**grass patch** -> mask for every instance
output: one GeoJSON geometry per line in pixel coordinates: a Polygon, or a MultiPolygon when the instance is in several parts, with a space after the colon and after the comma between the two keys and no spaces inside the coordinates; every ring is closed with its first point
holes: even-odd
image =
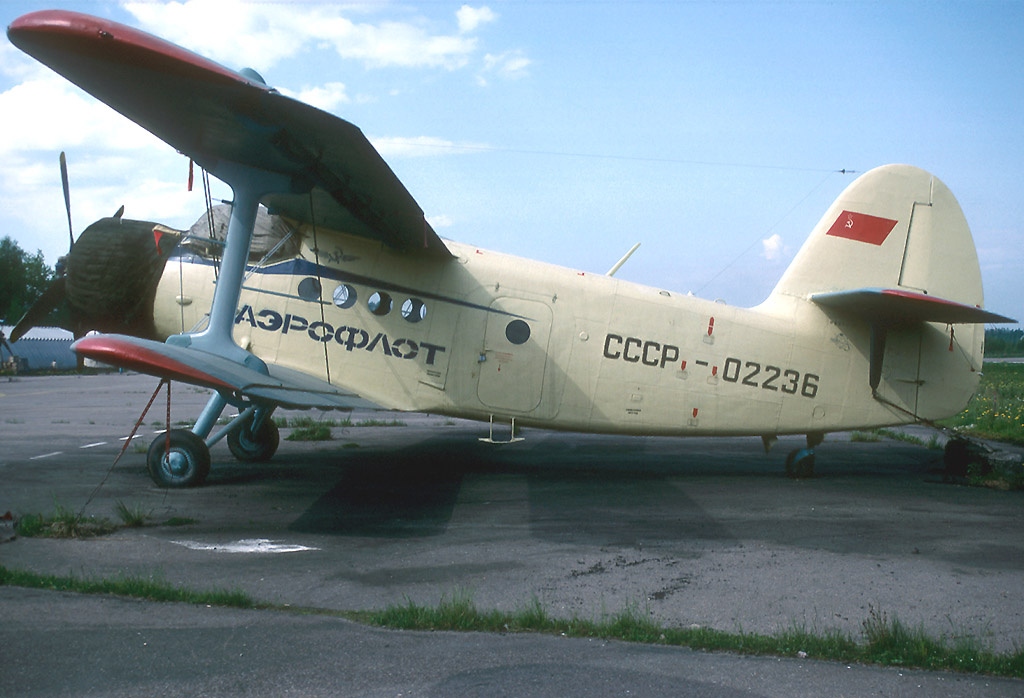
{"type": "Polygon", "coordinates": [[[927,442],[920,437],[897,430],[884,428],[873,430],[879,437],[921,446],[927,446],[927,442]]]}
{"type": "Polygon", "coordinates": [[[880,442],[882,437],[877,433],[873,432],[855,431],[850,434],[850,441],[854,442],[871,443],[880,442]]]}
{"type": "Polygon", "coordinates": [[[141,505],[137,504],[130,506],[119,500],[115,505],[115,511],[125,527],[132,528],[137,528],[144,527],[149,519],[152,512],[144,510],[141,505]]]}
{"type": "Polygon", "coordinates": [[[360,622],[387,628],[430,631],[535,632],[582,638],[611,639],[629,642],[688,647],[697,650],[801,658],[1024,678],[1024,649],[1001,654],[990,651],[972,638],[960,638],[952,643],[929,637],[922,628],[911,628],[871,606],[862,627],[862,637],[854,638],[838,631],[812,632],[798,625],[774,635],[721,631],[702,627],[674,628],[658,625],[646,610],[635,604],[598,620],[552,618],[536,598],[515,611],[479,611],[468,591],[459,590],[443,597],[437,606],[423,606],[410,600],[378,611],[343,612],[258,603],[242,591],[194,591],[175,587],[162,580],[122,577],[108,580],[46,575],[0,567],[0,585],[94,594],[109,594],[152,601],[177,602],[248,609],[265,609],[348,618],[360,622]]]}
{"type": "Polygon", "coordinates": [[[48,516],[41,514],[31,514],[21,517],[16,524],[15,531],[19,536],[26,537],[70,538],[86,538],[106,535],[116,530],[118,526],[106,518],[85,517],[56,503],[54,513],[48,516]]]}
{"type": "Polygon", "coordinates": [[[388,420],[370,419],[366,419],[355,423],[354,426],[359,427],[402,427],[407,426],[406,422],[396,419],[388,420]]]}
{"type": "Polygon", "coordinates": [[[1000,655],[985,648],[972,638],[961,638],[952,643],[930,637],[920,628],[911,628],[873,608],[863,624],[862,638],[855,638],[836,630],[814,633],[798,625],[774,635],[741,632],[726,632],[702,627],[672,628],[659,625],[642,609],[634,605],[599,620],[552,618],[536,600],[515,612],[479,611],[468,594],[457,591],[434,607],[422,606],[411,602],[390,606],[382,611],[348,614],[351,618],[379,626],[398,629],[500,632],[540,632],[572,637],[591,638],[686,647],[704,651],[724,651],[745,654],[807,658],[830,661],[851,662],[1024,678],[1024,650],[1000,655]]]}
{"type": "Polygon", "coordinates": [[[164,521],[162,525],[172,527],[192,525],[197,523],[196,519],[189,517],[172,517],[164,521]]]}
{"type": "Polygon", "coordinates": [[[333,439],[330,427],[323,424],[317,424],[315,425],[295,428],[285,439],[289,441],[324,441],[333,439]]]}
{"type": "Polygon", "coordinates": [[[998,363],[988,363],[984,365],[978,390],[965,410],[957,416],[943,422],[943,424],[977,437],[1024,445],[1024,364],[998,363]]]}
{"type": "MultiPolygon", "coordinates": [[[[58,503],[52,514],[27,514],[17,519],[14,532],[19,536],[29,538],[35,537],[46,538],[88,538],[106,535],[123,528],[139,528],[149,525],[153,511],[144,509],[140,504],[130,505],[118,500],[115,505],[115,511],[121,523],[104,518],[82,516],[58,503]]],[[[166,526],[178,526],[196,524],[195,518],[173,517],[160,524],[166,526]]]]}
{"type": "Polygon", "coordinates": [[[249,609],[260,607],[253,599],[243,592],[235,590],[196,591],[179,588],[164,581],[127,576],[110,579],[89,579],[76,577],[72,575],[64,576],[45,575],[24,571],[10,570],[0,565],[0,585],[91,594],[107,594],[163,602],[178,602],[249,609]]]}

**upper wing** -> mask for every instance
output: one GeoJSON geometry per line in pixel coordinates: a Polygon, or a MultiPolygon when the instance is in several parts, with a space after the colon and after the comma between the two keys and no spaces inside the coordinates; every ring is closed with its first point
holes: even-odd
{"type": "Polygon", "coordinates": [[[425,219],[423,211],[356,125],[280,94],[257,79],[245,76],[150,34],[110,21],[72,12],[54,10],[32,13],[16,19],[7,30],[12,43],[210,170],[221,160],[238,163],[291,177],[293,193],[268,196],[264,201],[276,214],[383,241],[394,249],[417,250],[443,257],[451,255],[425,219]]]}
{"type": "Polygon", "coordinates": [[[844,291],[812,294],[810,299],[818,305],[844,310],[884,322],[932,322],[949,324],[1004,323],[1016,323],[1013,319],[976,307],[937,297],[900,289],[864,288],[844,291]]]}
{"type": "Polygon", "coordinates": [[[78,354],[101,362],[124,367],[160,377],[211,388],[220,392],[247,398],[257,402],[274,403],[285,407],[330,409],[379,406],[352,393],[300,372],[274,365],[268,366],[270,374],[266,375],[229,359],[196,349],[181,347],[124,335],[106,334],[85,337],[74,343],[72,349],[78,354]]]}

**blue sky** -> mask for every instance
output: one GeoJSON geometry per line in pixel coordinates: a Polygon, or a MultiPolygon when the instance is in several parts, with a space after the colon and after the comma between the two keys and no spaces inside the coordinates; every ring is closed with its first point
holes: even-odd
{"type": "MultiPolygon", "coordinates": [[[[4,26],[24,12],[55,7],[99,15],[151,31],[234,68],[253,67],[273,86],[356,123],[377,146],[443,237],[593,272],[604,272],[636,241],[643,245],[619,273],[621,278],[746,306],[762,301],[828,205],[856,175],[838,173],[900,161],[926,168],[948,184],[960,202],[976,237],[988,308],[1024,320],[1024,2],[526,2],[520,1],[392,3],[251,2],[192,0],[185,2],[4,2],[0,9],[4,26]]],[[[0,57],[0,235],[10,235],[29,251],[41,250],[51,265],[68,247],[57,159],[61,149],[68,151],[75,231],[126,204],[126,215],[185,228],[203,213],[202,193],[186,193],[187,160],[2,41],[0,57]]]]}

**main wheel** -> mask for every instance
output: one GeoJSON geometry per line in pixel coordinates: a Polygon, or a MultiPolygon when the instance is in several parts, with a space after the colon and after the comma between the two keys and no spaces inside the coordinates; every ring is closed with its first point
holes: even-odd
{"type": "Polygon", "coordinates": [[[229,433],[226,438],[229,449],[236,459],[245,462],[262,462],[272,458],[279,446],[280,436],[278,427],[269,416],[264,419],[258,430],[254,434],[252,427],[254,415],[249,417],[241,424],[239,428],[229,433]]]}
{"type": "Polygon", "coordinates": [[[152,478],[158,486],[178,488],[195,486],[201,484],[209,473],[211,461],[209,450],[203,439],[190,431],[181,429],[175,429],[166,434],[160,434],[150,445],[147,455],[147,467],[152,478]]]}

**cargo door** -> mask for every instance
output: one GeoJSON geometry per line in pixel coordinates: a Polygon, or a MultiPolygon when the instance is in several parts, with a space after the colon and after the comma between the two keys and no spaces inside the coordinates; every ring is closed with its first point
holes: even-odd
{"type": "Polygon", "coordinates": [[[504,412],[527,413],[537,408],[541,401],[546,371],[552,315],[549,307],[541,302],[509,297],[502,297],[494,300],[490,306],[482,351],[479,360],[478,398],[487,407],[504,412]]]}

